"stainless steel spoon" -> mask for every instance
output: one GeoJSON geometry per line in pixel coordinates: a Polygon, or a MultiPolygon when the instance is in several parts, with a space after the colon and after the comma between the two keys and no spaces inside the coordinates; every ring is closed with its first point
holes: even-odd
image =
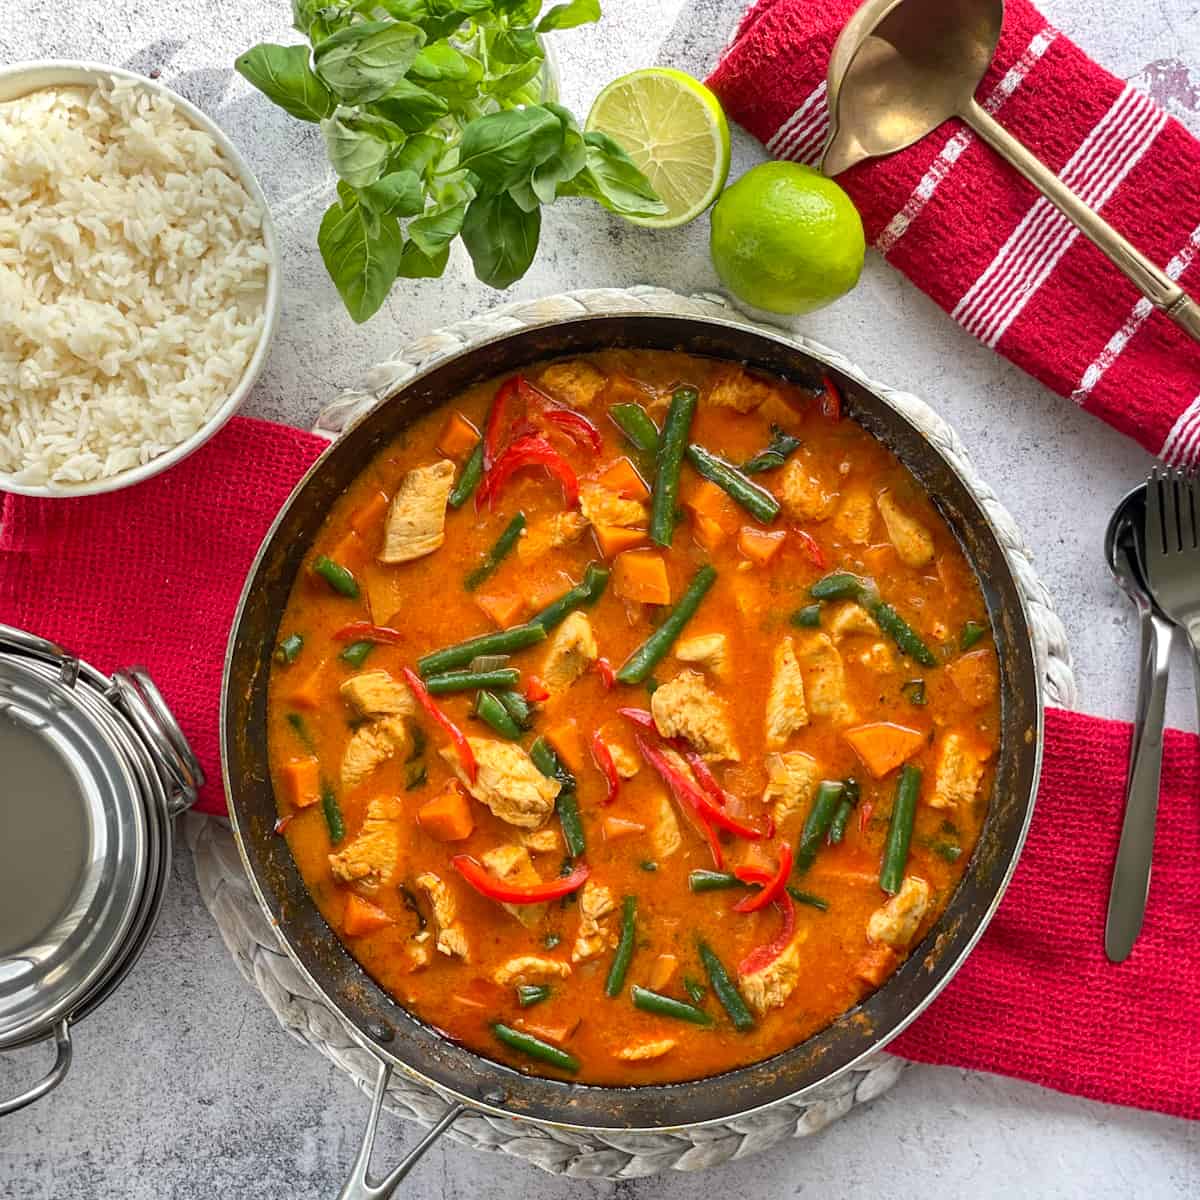
{"type": "Polygon", "coordinates": [[[1139,674],[1133,734],[1122,831],[1112,879],[1105,933],[1105,952],[1112,963],[1120,962],[1127,958],[1141,930],[1148,891],[1161,775],[1168,670],[1174,627],[1153,601],[1142,570],[1138,534],[1145,522],[1145,485],[1141,485],[1126,495],[1115,511],[1106,530],[1105,553],[1112,575],[1134,604],[1139,617],[1140,633],[1139,674]]]}
{"type": "Polygon", "coordinates": [[[958,116],[1079,228],[1148,299],[1194,338],[1200,341],[1200,307],[1167,275],[1106,222],[977,102],[974,94],[993,57],[1003,21],[1003,0],[868,0],[850,17],[831,54],[827,84],[832,126],[821,164],[825,175],[836,175],[865,158],[891,154],[912,144],[952,117],[958,116]]]}

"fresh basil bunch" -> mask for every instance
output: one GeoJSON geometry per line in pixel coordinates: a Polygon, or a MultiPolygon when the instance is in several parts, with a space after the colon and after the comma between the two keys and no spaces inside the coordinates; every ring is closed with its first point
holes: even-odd
{"type": "Polygon", "coordinates": [[[567,0],[542,13],[543,0],[293,0],[294,24],[312,46],[257,45],[236,60],[237,71],[295,118],[320,124],[330,162],[338,175],[337,198],[322,220],[317,241],[325,264],[354,321],[363,322],[379,309],[396,279],[442,275],[453,239],[460,234],[482,282],[504,289],[524,274],[534,258],[540,233],[540,206],[563,196],[584,196],[621,215],[647,216],[666,211],[650,184],[619,145],[602,133],[582,133],[569,110],[541,100],[540,77],[545,57],[539,35],[599,19],[599,0],[567,0]]]}

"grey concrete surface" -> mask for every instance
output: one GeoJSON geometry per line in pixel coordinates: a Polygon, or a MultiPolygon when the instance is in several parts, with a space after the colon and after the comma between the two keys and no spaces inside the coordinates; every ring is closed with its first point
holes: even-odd
{"type": "MultiPolygon", "coordinates": [[[[162,925],[137,969],[114,999],[79,1028],[76,1066],[57,1094],[0,1125],[0,1196],[7,1200],[126,1200],[333,1197],[356,1145],[367,1103],[345,1077],[279,1032],[263,1001],[239,977],[198,897],[187,853],[178,853],[162,925]]],[[[617,1183],[564,1182],[502,1157],[439,1146],[411,1178],[407,1193],[422,1200],[590,1195],[631,1200],[683,1200],[701,1191],[764,1200],[782,1197],[1180,1197],[1200,1194],[1200,1126],[1152,1114],[1111,1108],[1000,1078],[953,1070],[913,1067],[891,1093],[819,1135],[706,1174],[617,1183]]],[[[317,136],[266,103],[230,71],[234,55],[257,40],[288,40],[287,0],[180,0],[175,2],[15,0],[0,27],[0,61],[74,56],[153,70],[220,121],[257,170],[283,236],[286,280],[283,324],[268,369],[246,411],[305,426],[342,384],[404,339],[487,309],[499,298],[473,280],[465,254],[456,253],[445,279],[407,284],[369,326],[355,327],[343,313],[314,248],[316,228],[333,186],[317,136]]],[[[1112,504],[1149,466],[1144,452],[1030,380],[975,342],[890,268],[873,258],[856,293],[804,322],[800,328],[855,358],[877,376],[923,394],[957,426],[981,469],[1023,526],[1067,623],[1086,709],[1123,718],[1132,707],[1135,659],[1132,615],[1102,568],[1101,535],[1112,504]]],[[[558,205],[546,215],[538,261],[510,296],[533,297],[569,287],[653,282],[684,290],[716,286],[706,251],[707,221],[665,235],[636,231],[580,203],[558,205]]],[[[1051,19],[1121,77],[1141,77],[1171,110],[1200,135],[1200,27],[1195,0],[1046,0],[1051,19]]],[[[602,25],[557,35],[565,101],[583,113],[602,81],[658,58],[702,74],[737,10],[728,0],[606,1],[602,25]]],[[[1190,675],[1178,657],[1169,702],[1171,723],[1194,728],[1190,675]]],[[[8,1092],[46,1062],[44,1047],[0,1061],[0,1091],[8,1092]]],[[[387,1158],[415,1140],[415,1127],[391,1121],[380,1143],[387,1158]]],[[[736,136],[734,174],[760,158],[756,144],[736,136]]]]}

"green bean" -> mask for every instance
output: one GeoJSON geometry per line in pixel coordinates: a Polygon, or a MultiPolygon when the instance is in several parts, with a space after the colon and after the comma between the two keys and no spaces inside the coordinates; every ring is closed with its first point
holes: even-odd
{"type": "Polygon", "coordinates": [[[321,555],[313,563],[312,570],[319,576],[338,594],[351,599],[357,599],[359,595],[359,588],[354,576],[348,569],[325,555],[321,555]]]}
{"type": "Polygon", "coordinates": [[[652,419],[641,405],[634,403],[624,403],[611,406],[609,416],[638,451],[650,455],[656,451],[659,441],[659,430],[652,419]]]}
{"type": "Polygon", "coordinates": [[[572,772],[562,763],[553,749],[543,737],[537,737],[530,749],[530,757],[536,767],[544,776],[558,780],[561,788],[555,803],[555,808],[568,852],[572,858],[582,858],[586,851],[586,842],[576,794],[577,782],[572,772]]]}
{"type": "Polygon", "coordinates": [[[448,501],[451,507],[458,509],[474,494],[482,478],[483,456],[482,438],[476,445],[466,462],[460,475],[448,497],[448,501]]]}
{"type": "Polygon", "coordinates": [[[683,987],[694,1004],[698,1005],[702,1003],[706,995],[706,988],[696,980],[690,976],[685,976],[683,980],[683,987]]]}
{"type": "Polygon", "coordinates": [[[804,824],[795,857],[795,870],[800,873],[811,867],[821,843],[829,829],[844,791],[843,782],[821,781],[815,799],[804,824]]]}
{"type": "Polygon", "coordinates": [[[301,635],[293,633],[279,642],[275,652],[275,660],[283,664],[290,664],[295,661],[303,646],[303,639],[301,635]]]}
{"type": "Polygon", "coordinates": [[[544,1001],[549,998],[551,990],[548,985],[543,984],[539,985],[521,985],[516,988],[518,1003],[521,1008],[527,1008],[544,1001]]]}
{"type": "Polygon", "coordinates": [[[509,740],[516,741],[521,738],[521,730],[498,698],[491,691],[481,690],[476,693],[472,714],[482,720],[501,736],[509,740]]]}
{"type": "Polygon", "coordinates": [[[355,667],[361,666],[374,647],[374,643],[370,641],[358,641],[350,644],[340,653],[339,658],[355,667]]]}
{"type": "Polygon", "coordinates": [[[934,667],[939,662],[920,637],[890,605],[880,602],[870,608],[871,613],[883,631],[888,634],[902,652],[923,666],[934,667]]]}
{"type": "Polygon", "coordinates": [[[644,681],[658,662],[667,655],[672,645],[686,624],[696,612],[702,600],[717,578],[716,570],[707,563],[697,571],[683,596],[654,632],[629,657],[618,671],[616,677],[622,683],[635,684],[644,681]]]}
{"type": "Polygon", "coordinates": [[[851,777],[844,781],[843,793],[829,828],[828,839],[830,844],[839,844],[843,839],[850,815],[860,799],[860,786],[857,780],[851,777]]]}
{"type": "Polygon", "coordinates": [[[321,791],[321,804],[331,843],[336,845],[342,841],[345,836],[345,824],[336,795],[328,782],[322,782],[321,791]]]}
{"type": "Polygon", "coordinates": [[[538,736],[531,746],[529,753],[534,764],[544,776],[557,779],[565,790],[577,791],[577,781],[574,775],[561,760],[553,748],[544,737],[538,736]]]}
{"type": "Polygon", "coordinates": [[[769,491],[753,481],[734,466],[694,442],[687,447],[686,454],[688,460],[700,475],[717,485],[761,523],[768,524],[778,516],[780,509],[779,501],[769,491]]]}
{"type": "Polygon", "coordinates": [[[619,942],[606,980],[605,991],[607,996],[614,997],[620,994],[633,956],[636,940],[636,896],[626,896],[623,901],[622,922],[619,942]]]}
{"type": "Polygon", "coordinates": [[[988,632],[987,626],[973,620],[968,620],[963,627],[960,638],[960,649],[964,651],[968,650],[980,641],[988,632]]]}
{"type": "Polygon", "coordinates": [[[821,607],[818,602],[801,608],[792,613],[789,619],[791,624],[798,627],[811,628],[819,627],[821,618],[821,607]]]}
{"type": "Polygon", "coordinates": [[[908,859],[914,824],[916,807],[922,776],[921,770],[910,763],[903,767],[898,783],[880,871],[880,888],[893,896],[900,888],[908,859]]]}
{"type": "Polygon", "coordinates": [[[296,712],[290,712],[286,714],[286,719],[300,741],[311,753],[315,753],[315,743],[301,714],[296,712]]]}
{"type": "Polygon", "coordinates": [[[608,569],[594,562],[586,567],[582,582],[574,586],[532,618],[527,624],[539,626],[547,633],[559,624],[575,609],[596,603],[605,590],[610,574],[608,569]]]}
{"type": "Polygon", "coordinates": [[[693,387],[681,386],[673,394],[656,450],[655,460],[655,477],[652,493],[649,523],[649,536],[659,546],[670,547],[677,517],[678,492],[682,461],[687,445],[688,435],[698,402],[698,393],[693,387]]]}
{"type": "Polygon", "coordinates": [[[644,1011],[685,1021],[699,1025],[712,1025],[712,1019],[707,1013],[697,1007],[639,986],[635,985],[630,989],[634,1006],[644,1011]]]}
{"type": "Polygon", "coordinates": [[[688,886],[693,893],[697,893],[743,886],[733,873],[709,870],[698,869],[692,871],[688,877],[688,886]]]}
{"type": "Polygon", "coordinates": [[[487,671],[455,670],[429,676],[425,681],[427,689],[433,695],[472,690],[515,687],[520,681],[520,672],[514,668],[501,668],[487,671]]]}
{"type": "Polygon", "coordinates": [[[526,518],[524,512],[518,512],[511,520],[492,547],[487,551],[479,565],[467,575],[464,584],[467,591],[474,591],[495,572],[501,562],[512,549],[520,537],[526,525],[526,518]]]}
{"type": "Polygon", "coordinates": [[[871,585],[869,581],[857,575],[847,572],[835,572],[821,578],[809,588],[809,595],[816,600],[845,599],[860,599],[868,590],[871,585]]]}
{"type": "Polygon", "coordinates": [[[498,1022],[492,1025],[493,1033],[500,1042],[509,1048],[564,1071],[574,1073],[580,1069],[579,1061],[573,1056],[557,1047],[534,1036],[498,1022]]]}
{"type": "Polygon", "coordinates": [[[488,654],[510,653],[533,645],[544,640],[546,636],[546,629],[539,624],[528,623],[480,636],[434,651],[418,660],[417,667],[419,674],[423,677],[466,666],[477,656],[488,654]]]}
{"type": "Polygon", "coordinates": [[[495,693],[510,715],[521,729],[528,729],[532,723],[533,713],[533,708],[521,693],[510,688],[498,691],[495,693]]]}
{"type": "Polygon", "coordinates": [[[701,941],[698,948],[701,959],[714,992],[730,1018],[731,1022],[738,1031],[746,1031],[754,1026],[754,1019],[746,1003],[734,984],[720,960],[705,941],[701,941]]]}
{"type": "Polygon", "coordinates": [[[829,910],[829,902],[818,895],[787,885],[786,890],[793,900],[823,912],[829,910]]]}

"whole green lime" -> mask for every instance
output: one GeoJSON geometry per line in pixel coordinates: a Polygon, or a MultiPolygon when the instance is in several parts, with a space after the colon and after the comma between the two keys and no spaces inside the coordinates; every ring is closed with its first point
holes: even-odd
{"type": "Polygon", "coordinates": [[[725,286],[745,303],[775,313],[793,315],[814,311],[843,295],[856,285],[864,263],[865,239],[860,216],[843,188],[810,167],[778,161],[756,165],[722,193],[711,213],[710,252],[715,269],[725,286]]]}

